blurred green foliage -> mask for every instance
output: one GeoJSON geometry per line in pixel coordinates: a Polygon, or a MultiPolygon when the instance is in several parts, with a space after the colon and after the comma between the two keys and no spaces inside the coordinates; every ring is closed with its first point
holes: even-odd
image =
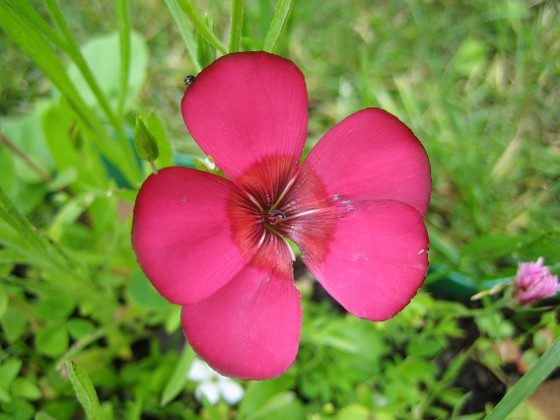
{"type": "Polygon", "coordinates": [[[343,117],[366,106],[384,107],[410,125],[429,153],[435,185],[427,218],[431,239],[429,286],[440,282],[480,290],[496,279],[511,279],[518,262],[543,256],[557,273],[560,248],[559,178],[560,170],[558,85],[560,78],[559,10],[555,1],[463,1],[325,2],[314,0],[296,2],[263,0],[244,2],[226,2],[163,0],[142,2],[30,1],[0,2],[0,49],[4,65],[0,69],[0,409],[0,419],[71,419],[85,407],[103,418],[317,418],[446,418],[468,412],[473,419],[497,400],[491,396],[473,409],[464,376],[482,367],[508,387],[548,349],[560,331],[555,311],[516,308],[506,299],[483,298],[481,305],[439,300],[423,290],[397,318],[376,324],[346,316],[328,299],[314,297],[307,274],[296,280],[303,294],[304,322],[299,359],[286,375],[270,381],[243,383],[247,394],[236,408],[220,402],[215,408],[194,399],[195,384],[185,374],[195,357],[180,333],[179,309],[161,298],[138,267],[130,247],[131,210],[138,187],[151,169],[133,153],[134,116],[139,114],[158,143],[157,167],[202,162],[203,155],[185,130],[179,110],[184,78],[211,62],[226,45],[235,50],[272,49],[294,61],[305,73],[310,99],[309,147],[343,117]]]}

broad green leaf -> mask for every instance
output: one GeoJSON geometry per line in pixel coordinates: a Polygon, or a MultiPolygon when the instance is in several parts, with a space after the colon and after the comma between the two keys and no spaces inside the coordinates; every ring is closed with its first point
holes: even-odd
{"type": "Polygon", "coordinates": [[[96,392],[90,379],[84,371],[73,361],[67,361],[66,365],[69,377],[75,392],[78,400],[82,406],[88,420],[102,420],[100,405],[96,392]]]}
{"type": "Polygon", "coordinates": [[[41,398],[42,394],[41,390],[34,381],[28,378],[23,377],[19,377],[14,380],[11,387],[13,394],[19,396],[28,400],[37,400],[41,398]]]}
{"type": "Polygon", "coordinates": [[[94,159],[99,159],[95,149],[88,153],[87,150],[81,151],[76,148],[80,142],[75,141],[75,116],[67,106],[53,102],[46,106],[42,107],[40,116],[42,130],[51,155],[59,171],[70,169],[77,171],[81,182],[100,189],[105,188],[106,183],[106,179],[102,170],[95,171],[91,163],[94,159]],[[76,162],[82,163],[77,166],[76,162]]]}
{"type": "Polygon", "coordinates": [[[0,366],[0,386],[5,388],[9,387],[17,376],[21,368],[22,364],[21,360],[13,358],[10,358],[2,362],[0,366]]]}
{"type": "Polygon", "coordinates": [[[285,27],[294,4],[295,0],[278,0],[274,13],[273,18],[265,38],[263,50],[273,53],[275,49],[282,31],[285,27]]]}
{"type": "Polygon", "coordinates": [[[23,158],[18,154],[12,152],[12,157],[14,161],[14,167],[16,175],[20,180],[27,183],[44,182],[53,168],[53,161],[44,140],[39,117],[39,108],[37,105],[32,111],[19,117],[4,118],[0,121],[3,135],[28,159],[23,158]]]}
{"type": "Polygon", "coordinates": [[[54,294],[51,296],[46,296],[40,299],[34,306],[36,314],[43,320],[50,321],[54,321],[65,320],[72,312],[75,306],[74,302],[69,297],[62,295],[54,294]]]}
{"type": "MultiPolygon", "coordinates": [[[[119,103],[121,80],[120,46],[119,34],[115,33],[95,38],[86,43],[82,48],[82,53],[93,75],[98,82],[101,90],[108,100],[112,109],[117,110],[119,103]]],[[[136,33],[132,33],[130,45],[130,70],[125,98],[123,102],[124,110],[129,110],[134,100],[139,94],[144,84],[146,78],[148,65],[148,50],[144,39],[136,33]]],[[[75,64],[71,64],[67,71],[70,78],[82,96],[85,103],[92,108],[98,106],[98,99],[75,64]]]]}
{"type": "Polygon", "coordinates": [[[6,310],[4,314],[0,318],[0,322],[4,336],[8,343],[13,343],[20,339],[26,329],[28,322],[26,315],[23,310],[16,306],[10,305],[6,310]]]}
{"type": "Polygon", "coordinates": [[[336,420],[367,420],[371,418],[372,414],[368,409],[361,405],[355,404],[350,405],[346,406],[339,411],[336,416],[336,420]]]}
{"type": "Polygon", "coordinates": [[[268,420],[271,419],[279,419],[303,420],[306,418],[303,404],[298,400],[293,392],[287,391],[275,395],[263,406],[256,412],[249,417],[251,420],[264,419],[268,420]]]}
{"type": "Polygon", "coordinates": [[[0,412],[0,419],[5,420],[31,420],[35,412],[35,408],[31,403],[24,399],[20,397],[15,397],[10,400],[12,401],[2,404],[2,412],[0,412]]]}
{"type": "Polygon", "coordinates": [[[244,397],[240,404],[239,411],[239,416],[251,418],[255,414],[262,408],[276,395],[280,394],[292,388],[295,382],[293,375],[289,373],[274,379],[263,381],[254,381],[249,383],[244,397]]]}
{"type": "Polygon", "coordinates": [[[131,276],[128,284],[127,293],[130,300],[131,301],[139,306],[144,308],[158,310],[170,305],[167,300],[160,295],[141,270],[136,270],[131,276]]]}
{"type": "Polygon", "coordinates": [[[7,310],[9,301],[7,291],[5,288],[0,285],[0,318],[3,316],[6,311],[7,310]]]}
{"type": "Polygon", "coordinates": [[[192,363],[195,357],[195,354],[191,346],[185,345],[184,349],[176,366],[172,375],[164,388],[161,396],[160,405],[164,406],[177,397],[184,387],[187,380],[187,376],[188,370],[192,363]]]}
{"type": "Polygon", "coordinates": [[[76,339],[80,339],[86,336],[94,331],[96,327],[90,320],[84,319],[79,319],[70,319],[67,321],[67,325],[69,332],[72,337],[76,339]]]}
{"type": "Polygon", "coordinates": [[[54,357],[59,356],[67,350],[69,342],[68,332],[65,324],[57,324],[46,327],[39,331],[35,337],[35,346],[38,351],[48,356],[54,357]]]}

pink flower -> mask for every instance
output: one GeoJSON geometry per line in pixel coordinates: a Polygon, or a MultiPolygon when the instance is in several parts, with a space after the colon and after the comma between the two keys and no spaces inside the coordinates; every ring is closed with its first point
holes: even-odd
{"type": "Polygon", "coordinates": [[[425,150],[410,130],[396,118],[381,109],[365,109],[350,116],[331,129],[318,143],[300,166],[307,132],[307,93],[303,74],[291,61],[262,51],[225,55],[203,70],[185,92],[181,106],[187,128],[204,152],[211,156],[229,179],[183,167],[168,167],[147,178],[136,200],[132,236],[133,246],[142,269],[160,293],[170,301],[183,306],[182,321],[184,332],[193,349],[212,367],[223,374],[244,379],[267,379],[284,373],[294,361],[298,350],[301,325],[300,296],[293,282],[293,254],[284,236],[299,244],[305,264],[326,290],[353,315],[370,320],[385,320],[404,308],[422,285],[427,268],[428,237],[423,220],[431,189],[430,167],[425,150]]]}
{"type": "Polygon", "coordinates": [[[547,297],[554,296],[560,289],[557,276],[551,274],[548,267],[543,266],[544,259],[541,257],[535,262],[523,263],[519,264],[518,270],[514,280],[514,295],[520,303],[524,304],[529,303],[534,303],[547,297]]]}

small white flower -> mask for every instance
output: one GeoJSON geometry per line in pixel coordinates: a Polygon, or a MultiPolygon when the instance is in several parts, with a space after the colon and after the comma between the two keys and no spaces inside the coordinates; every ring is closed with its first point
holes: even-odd
{"type": "Polygon", "coordinates": [[[236,382],[216,372],[207,363],[195,358],[187,375],[188,379],[199,383],[195,391],[196,398],[200,401],[203,395],[213,406],[218,402],[221,396],[228,404],[232,405],[238,403],[242,398],[244,394],[244,389],[236,382]]]}

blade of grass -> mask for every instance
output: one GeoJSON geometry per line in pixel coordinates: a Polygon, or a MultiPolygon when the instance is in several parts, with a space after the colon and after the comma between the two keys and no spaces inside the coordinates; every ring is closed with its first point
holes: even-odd
{"type": "Polygon", "coordinates": [[[116,3],[116,13],[119,29],[120,51],[121,68],[119,97],[117,109],[117,115],[122,117],[128,84],[130,69],[130,45],[131,29],[128,0],[118,0],[116,3]]]}
{"type": "Polygon", "coordinates": [[[230,33],[229,48],[229,53],[240,51],[241,44],[241,40],[243,24],[243,17],[245,4],[245,0],[232,0],[231,23],[230,33]]]}
{"type": "Polygon", "coordinates": [[[273,52],[276,47],[279,38],[286,24],[294,4],[294,0],[278,0],[271,23],[267,32],[264,43],[264,50],[268,52],[273,52]]]}
{"type": "Polygon", "coordinates": [[[179,4],[182,9],[187,15],[197,30],[217,49],[223,54],[227,54],[227,50],[225,48],[214,33],[205,23],[203,18],[198,11],[191,0],[179,0],[179,4]]]}
{"type": "Polygon", "coordinates": [[[509,391],[486,418],[486,420],[492,420],[505,419],[516,407],[533,393],[537,388],[560,364],[560,337],[552,345],[540,358],[537,362],[509,391]]]}
{"type": "Polygon", "coordinates": [[[67,43],[43,20],[29,4],[27,1],[22,1],[14,2],[9,0],[5,2],[12,8],[17,8],[18,12],[33,24],[34,27],[56,46],[62,50],[65,51],[68,47],[67,43]]]}
{"type": "Polygon", "coordinates": [[[176,25],[182,38],[192,63],[195,67],[196,73],[200,72],[202,68],[198,59],[196,43],[195,37],[184,18],[183,13],[176,0],[164,0],[176,25]]]}

